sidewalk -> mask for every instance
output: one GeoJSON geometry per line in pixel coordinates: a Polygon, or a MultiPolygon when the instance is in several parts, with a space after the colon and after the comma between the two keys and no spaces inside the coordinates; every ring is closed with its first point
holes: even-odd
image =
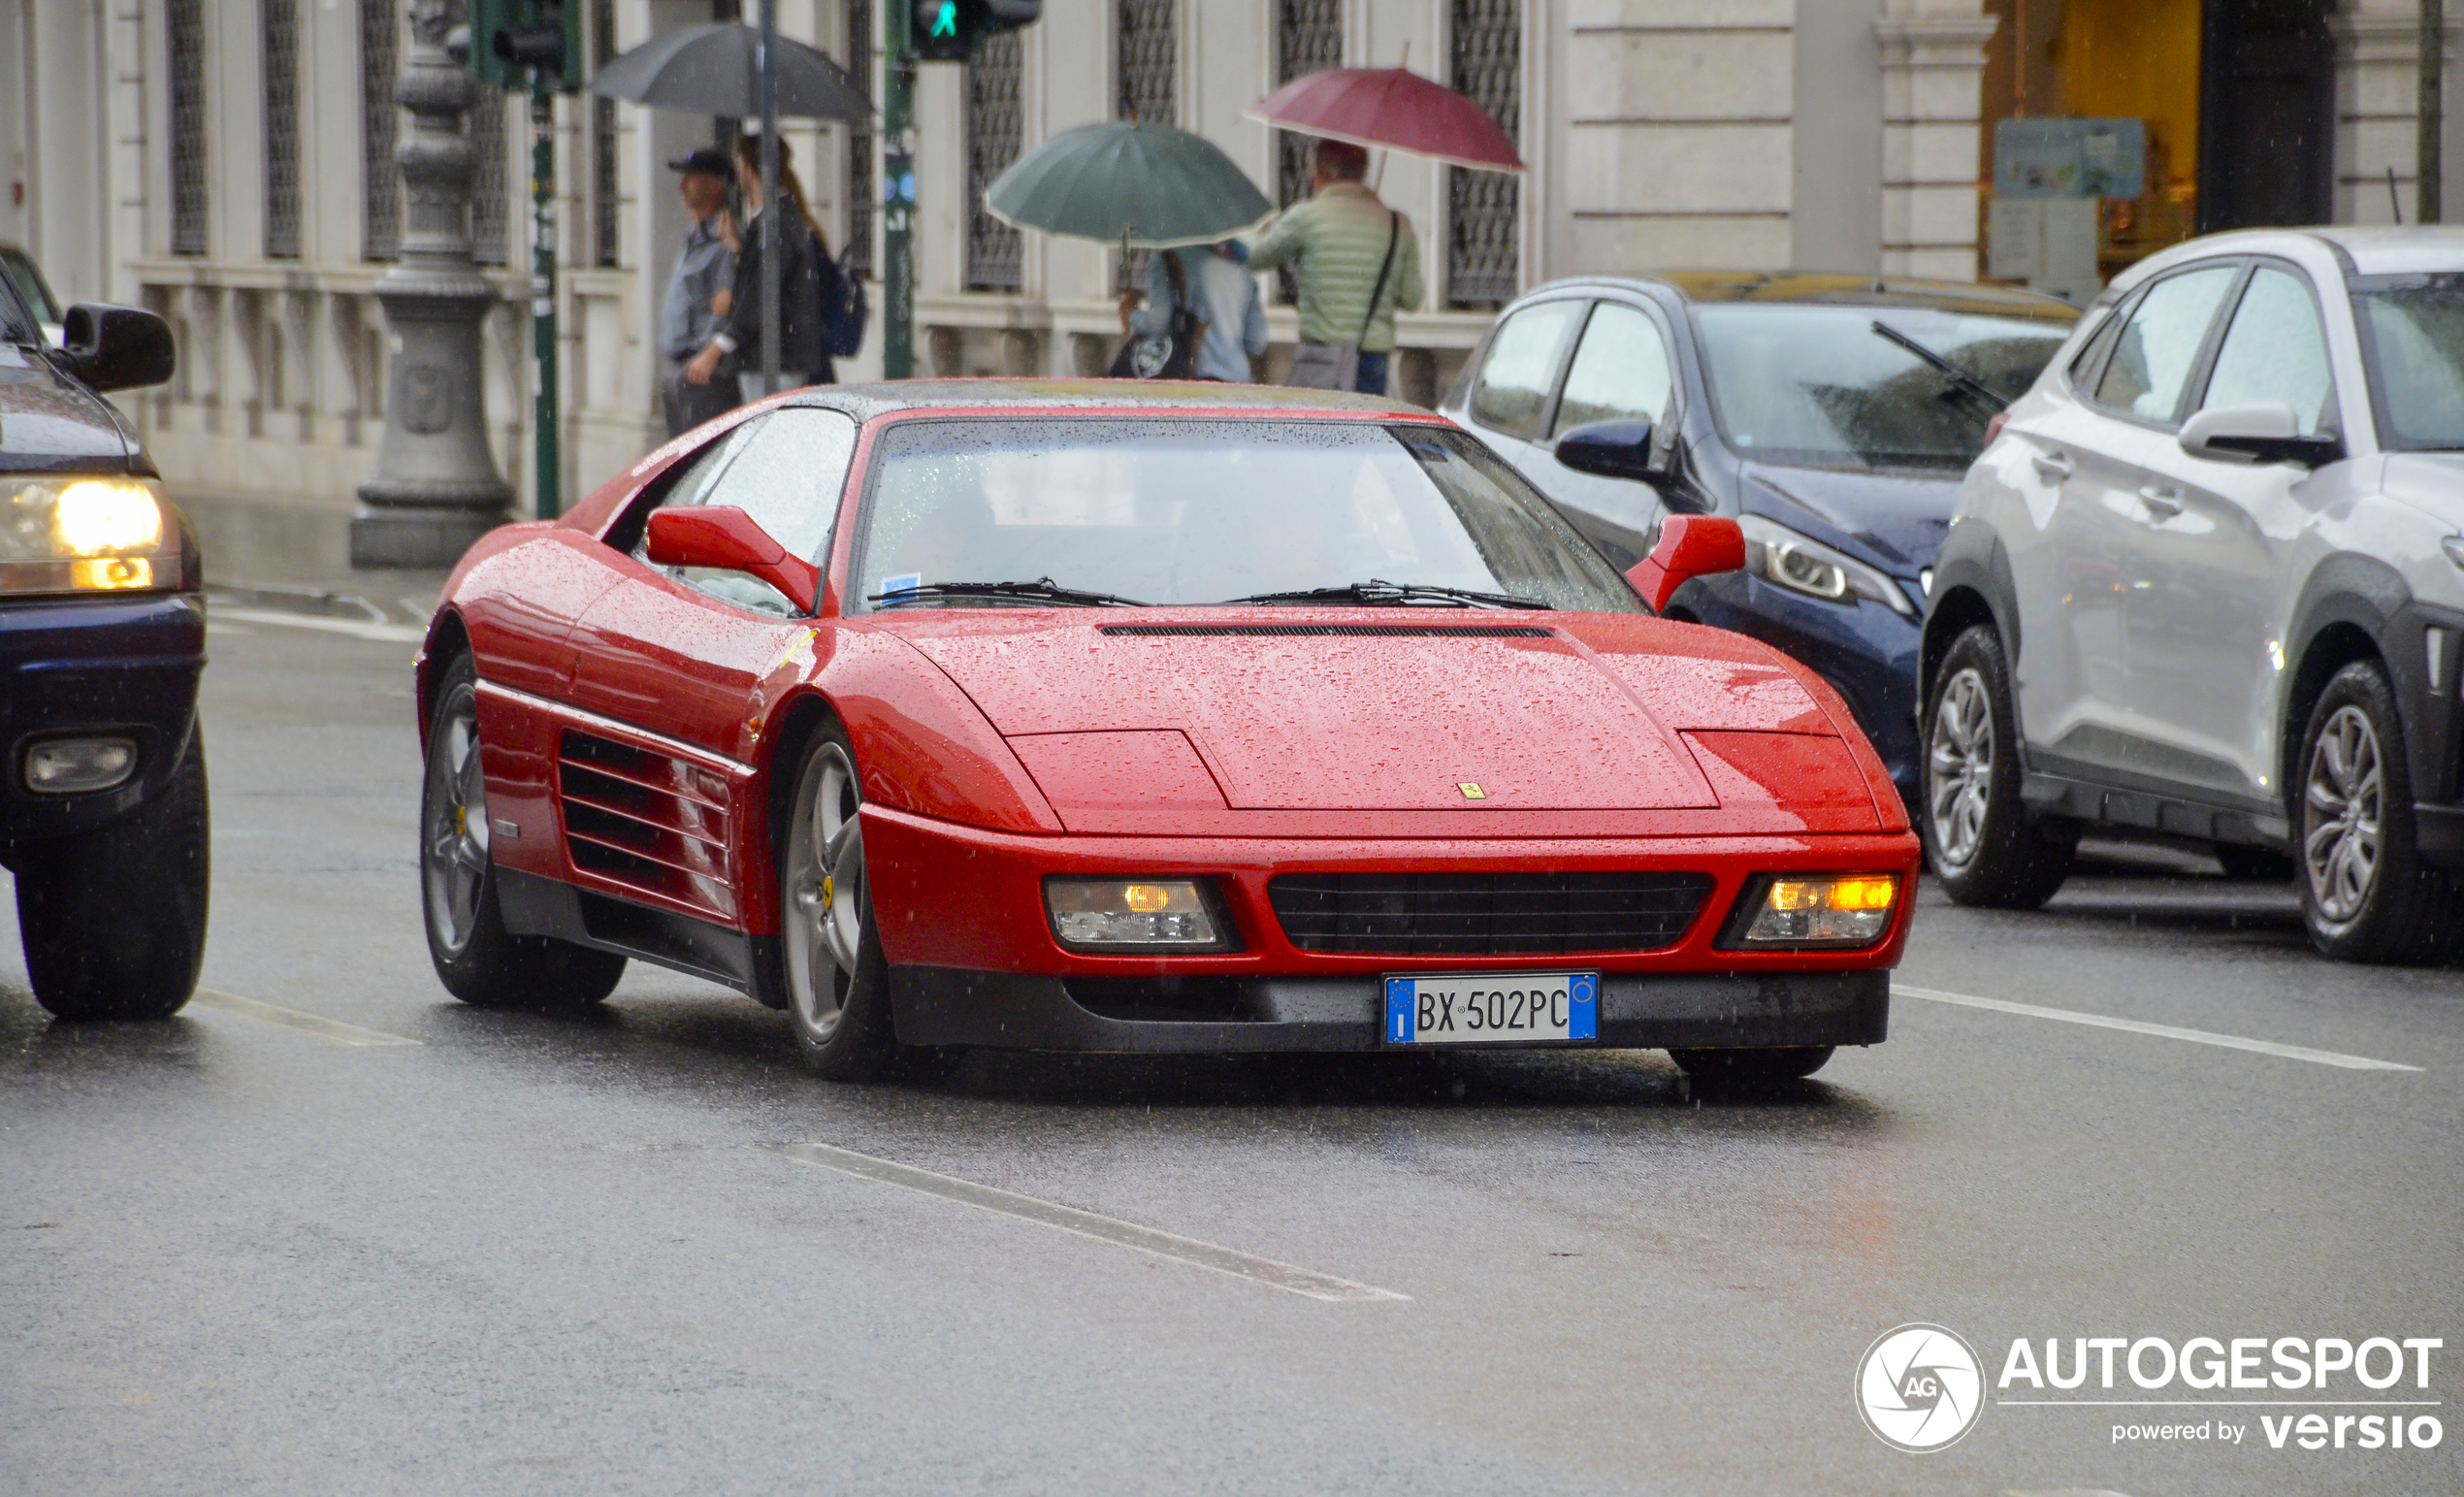
{"type": "Polygon", "coordinates": [[[203,554],[207,592],[217,603],[333,619],[374,628],[426,625],[441,591],[448,569],[353,569],[348,562],[348,527],[352,506],[324,502],[178,489],[172,496],[197,530],[203,554]]]}

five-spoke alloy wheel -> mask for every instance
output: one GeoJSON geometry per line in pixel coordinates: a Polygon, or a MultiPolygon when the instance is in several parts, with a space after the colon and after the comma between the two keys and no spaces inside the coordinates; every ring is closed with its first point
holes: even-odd
{"type": "Polygon", "coordinates": [[[851,745],[835,721],[815,732],[802,764],[779,844],[781,974],[789,1012],[805,1058],[817,1074],[832,1080],[871,1080],[884,1074],[897,1055],[889,1009],[889,975],[873,922],[860,816],[863,796],[851,745]]]}

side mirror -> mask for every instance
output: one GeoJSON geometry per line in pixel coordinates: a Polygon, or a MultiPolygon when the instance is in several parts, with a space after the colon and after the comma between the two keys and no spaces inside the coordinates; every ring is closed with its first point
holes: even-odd
{"type": "Polygon", "coordinates": [[[1735,519],[1722,516],[1671,514],[1663,522],[1660,538],[1652,553],[1625,574],[1656,613],[1664,612],[1670,598],[1686,582],[1696,576],[1742,570],[1746,562],[1743,533],[1735,519]]]}
{"type": "Polygon", "coordinates": [[[676,567],[696,567],[742,572],[770,584],[809,616],[816,604],[822,580],[820,569],[789,553],[744,510],[727,505],[654,509],[646,528],[646,553],[653,565],[676,567]]]}
{"type": "Polygon", "coordinates": [[[1649,421],[1609,421],[1583,425],[1566,433],[1558,439],[1554,450],[1557,461],[1567,468],[1599,476],[1649,482],[1660,476],[1649,469],[1653,426],[1649,421]]]}
{"type": "Polygon", "coordinates": [[[62,355],[70,374],[96,392],[161,384],[173,378],[178,351],[168,323],[156,313],[138,309],[102,304],[75,304],[63,316],[62,355]]]}
{"type": "Polygon", "coordinates": [[[2192,415],[2180,431],[2178,443],[2188,455],[2214,461],[2247,464],[2291,463],[2314,469],[2339,460],[2345,455],[2341,439],[2331,435],[2305,436],[2300,433],[2298,418],[2289,405],[2280,402],[2257,402],[2207,408],[2192,415]]]}

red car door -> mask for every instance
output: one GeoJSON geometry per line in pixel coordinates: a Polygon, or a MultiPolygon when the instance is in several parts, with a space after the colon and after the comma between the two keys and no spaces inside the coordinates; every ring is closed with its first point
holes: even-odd
{"type": "MultiPolygon", "coordinates": [[[[757,716],[760,684],[784,662],[811,651],[814,623],[769,587],[743,574],[655,567],[637,555],[615,555],[617,581],[587,609],[573,634],[577,662],[565,699],[586,715],[567,724],[556,752],[567,847],[577,870],[704,918],[739,925],[735,858],[750,769],[761,729],[757,716]]],[[[734,505],[754,515],[783,545],[817,562],[825,559],[857,431],[853,419],[830,409],[788,408],[753,420],[719,439],[651,504],[734,505]]]]}

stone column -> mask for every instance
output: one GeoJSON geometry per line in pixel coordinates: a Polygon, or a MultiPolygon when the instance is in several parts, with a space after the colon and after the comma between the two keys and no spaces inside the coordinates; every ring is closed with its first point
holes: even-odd
{"type": "MultiPolygon", "coordinates": [[[[2420,9],[2415,0],[2346,0],[2327,20],[2336,50],[2335,179],[2331,214],[2334,223],[2376,225],[2415,222],[2417,202],[2420,9]]],[[[2448,47],[2453,50],[2457,25],[2449,24],[2448,47]]],[[[2459,214],[2455,206],[2442,215],[2452,222],[2459,214]]],[[[2460,107],[2450,90],[2447,108],[2460,107]]]]}
{"type": "Polygon", "coordinates": [[[497,470],[487,442],[481,366],[481,321],[499,299],[498,288],[478,273],[470,256],[467,211],[474,161],[463,125],[475,86],[445,48],[446,33],[462,19],[460,0],[410,0],[411,47],[398,85],[398,99],[413,117],[397,149],[407,208],[400,259],[375,287],[390,333],[385,419],[375,474],[357,489],[362,507],[350,526],[350,557],[354,567],[449,567],[479,535],[508,520],[512,490],[497,470]]]}
{"type": "Polygon", "coordinates": [[[1995,17],[1978,15],[1973,0],[1893,0],[1887,15],[1875,21],[1883,74],[1882,272],[1893,275],[1973,280],[1977,276],[1980,104],[1985,44],[1998,24],[1995,17]]]}

